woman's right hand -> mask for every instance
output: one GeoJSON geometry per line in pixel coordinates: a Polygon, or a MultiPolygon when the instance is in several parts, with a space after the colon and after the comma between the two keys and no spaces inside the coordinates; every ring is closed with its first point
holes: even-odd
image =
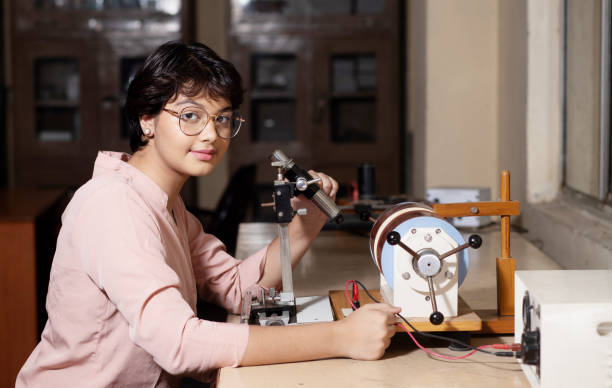
{"type": "Polygon", "coordinates": [[[396,319],[394,314],[399,313],[402,309],[385,303],[364,304],[362,307],[352,312],[349,316],[342,320],[337,322],[343,338],[342,344],[344,356],[361,360],[375,360],[381,358],[389,345],[391,338],[395,333],[395,325],[396,319]]]}

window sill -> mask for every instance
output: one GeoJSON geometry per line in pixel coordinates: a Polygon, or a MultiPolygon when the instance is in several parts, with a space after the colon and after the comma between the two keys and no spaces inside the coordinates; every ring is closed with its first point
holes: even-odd
{"type": "Polygon", "coordinates": [[[523,226],[528,231],[524,236],[535,245],[555,260],[565,269],[612,269],[612,207],[593,200],[582,195],[566,190],[555,201],[539,204],[527,204],[521,216],[523,226]]]}

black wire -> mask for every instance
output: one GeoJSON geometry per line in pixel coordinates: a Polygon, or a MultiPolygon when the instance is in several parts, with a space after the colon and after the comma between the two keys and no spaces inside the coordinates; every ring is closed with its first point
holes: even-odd
{"type": "MultiPolygon", "coordinates": [[[[468,350],[474,350],[482,352],[488,354],[497,355],[498,352],[488,351],[489,350],[480,349],[471,345],[455,339],[443,336],[422,332],[418,330],[410,323],[399,313],[394,314],[401,319],[416,333],[422,336],[427,337],[444,340],[453,343],[469,348],[468,350]]],[[[381,303],[377,299],[373,297],[365,286],[358,280],[354,280],[366,293],[370,299],[377,303],[381,303]]]]}

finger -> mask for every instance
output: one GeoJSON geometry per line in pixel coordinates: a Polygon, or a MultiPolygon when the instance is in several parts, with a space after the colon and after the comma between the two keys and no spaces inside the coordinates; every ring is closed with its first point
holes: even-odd
{"type": "Polygon", "coordinates": [[[329,193],[330,198],[335,199],[337,193],[339,188],[339,186],[338,182],[334,179],[330,177],[330,182],[331,180],[332,187],[329,193]]]}
{"type": "Polygon", "coordinates": [[[321,178],[320,185],[323,191],[327,194],[329,194],[330,191],[332,186],[330,177],[323,173],[318,173],[319,177],[321,178]]]}
{"type": "Polygon", "coordinates": [[[321,180],[317,183],[322,189],[325,182],[325,179],[327,179],[327,176],[323,173],[312,170],[310,170],[307,172],[311,175],[313,179],[315,179],[319,178],[321,180]]]}

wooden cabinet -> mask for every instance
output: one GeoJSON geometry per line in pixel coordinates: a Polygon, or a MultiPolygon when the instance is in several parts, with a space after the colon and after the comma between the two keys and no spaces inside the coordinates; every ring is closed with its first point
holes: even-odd
{"type": "Polygon", "coordinates": [[[0,386],[7,387],[14,386],[17,373],[38,342],[46,320],[45,301],[55,243],[61,222],[60,215],[65,206],[66,196],[62,191],[25,189],[8,190],[0,189],[0,272],[0,341],[2,348],[0,355],[0,386]]]}
{"type": "Polygon", "coordinates": [[[190,23],[191,3],[185,0],[110,1],[80,0],[41,0],[21,1],[13,0],[11,6],[12,66],[13,82],[12,127],[14,167],[10,174],[15,187],[77,187],[90,179],[97,150],[129,151],[128,136],[122,114],[122,106],[129,81],[149,53],[166,41],[187,38],[191,33],[190,23]]]}
{"type": "Polygon", "coordinates": [[[400,192],[400,92],[400,44],[399,39],[401,2],[392,0],[376,1],[323,1],[259,0],[243,1],[233,0],[230,9],[229,56],[243,76],[247,93],[242,109],[247,119],[247,126],[231,144],[230,165],[232,171],[247,163],[256,163],[258,167],[257,181],[261,184],[271,183],[274,174],[267,157],[274,149],[280,149],[304,167],[325,171],[345,185],[356,180],[359,165],[366,162],[376,165],[377,194],[394,194],[400,192]]]}

